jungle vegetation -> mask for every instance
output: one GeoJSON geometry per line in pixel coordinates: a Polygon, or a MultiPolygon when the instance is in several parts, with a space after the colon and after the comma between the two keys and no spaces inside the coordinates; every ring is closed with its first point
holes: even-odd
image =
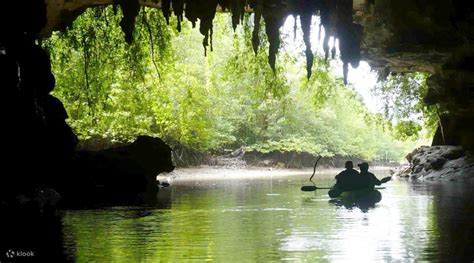
{"type": "MultiPolygon", "coordinates": [[[[56,83],[54,95],[61,99],[69,115],[69,122],[81,140],[95,143],[129,141],[141,133],[160,137],[172,145],[182,145],[198,151],[209,152],[246,146],[250,149],[263,152],[278,151],[306,152],[326,156],[352,156],[369,160],[382,159],[399,160],[414,147],[424,124],[417,119],[425,118],[428,127],[435,125],[419,99],[424,91],[426,75],[421,74],[390,77],[388,81],[378,85],[377,89],[387,106],[385,113],[372,113],[367,110],[360,95],[334,75],[322,56],[315,56],[312,78],[306,79],[304,48],[299,52],[286,52],[284,42],[278,55],[275,73],[268,64],[267,53],[268,47],[264,30],[260,33],[261,48],[255,54],[251,41],[253,20],[245,16],[243,25],[233,31],[230,14],[217,14],[214,23],[212,42],[205,56],[200,31],[184,21],[180,33],[176,31],[177,21],[171,19],[169,27],[159,10],[142,9],[137,18],[133,44],[127,44],[120,26],[120,10],[106,7],[90,9],[78,18],[66,31],[54,33],[52,37],[42,43],[50,52],[56,83]]],[[[292,41],[290,36],[282,36],[283,42],[292,41]]]]}

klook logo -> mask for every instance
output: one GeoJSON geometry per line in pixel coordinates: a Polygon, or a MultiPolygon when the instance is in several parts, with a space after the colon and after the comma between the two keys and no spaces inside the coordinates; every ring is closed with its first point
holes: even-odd
{"type": "Polygon", "coordinates": [[[20,257],[32,257],[34,256],[34,252],[32,251],[15,251],[11,249],[6,252],[6,256],[9,258],[20,257]]]}
{"type": "Polygon", "coordinates": [[[6,252],[6,256],[9,258],[13,258],[15,256],[15,252],[13,250],[9,250],[6,252]]]}

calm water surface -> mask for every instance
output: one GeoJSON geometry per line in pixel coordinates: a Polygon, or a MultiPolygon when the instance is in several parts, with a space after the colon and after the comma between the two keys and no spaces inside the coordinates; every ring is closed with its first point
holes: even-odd
{"type": "MultiPolygon", "coordinates": [[[[313,192],[300,192],[300,187],[307,184],[307,175],[295,175],[282,178],[266,178],[246,180],[229,179],[225,180],[181,181],[159,192],[160,203],[153,207],[114,207],[95,210],[65,211],[63,217],[64,249],[69,259],[81,262],[191,261],[215,260],[219,262],[272,261],[338,261],[359,262],[382,261],[463,261],[472,262],[474,258],[474,197],[472,185],[453,182],[443,183],[418,183],[396,180],[386,183],[381,202],[369,207],[345,206],[329,202],[326,189],[313,192]]],[[[315,181],[318,186],[328,186],[332,184],[331,176],[318,175],[315,181]]],[[[385,175],[381,172],[375,174],[380,178],[385,175]]]]}

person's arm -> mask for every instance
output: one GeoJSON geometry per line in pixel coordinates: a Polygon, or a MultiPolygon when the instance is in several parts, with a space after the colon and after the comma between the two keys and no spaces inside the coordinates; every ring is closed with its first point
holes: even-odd
{"type": "Polygon", "coordinates": [[[380,183],[385,183],[391,180],[392,177],[390,176],[386,177],[385,177],[380,180],[382,182],[380,183]]]}
{"type": "Polygon", "coordinates": [[[380,185],[387,182],[391,180],[391,179],[390,175],[389,177],[385,177],[380,180],[379,179],[375,177],[376,176],[372,174],[372,180],[375,186],[376,185],[380,185]]]}
{"type": "Polygon", "coordinates": [[[381,182],[374,174],[371,174],[371,180],[374,185],[380,185],[382,184],[382,180],[381,182]]]}

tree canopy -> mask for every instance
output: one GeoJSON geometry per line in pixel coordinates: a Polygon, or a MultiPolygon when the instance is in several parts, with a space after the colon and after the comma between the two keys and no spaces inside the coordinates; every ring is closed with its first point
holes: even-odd
{"type": "MultiPolygon", "coordinates": [[[[56,34],[42,43],[50,52],[53,68],[57,83],[53,94],[62,100],[70,116],[70,124],[82,140],[103,140],[112,142],[130,140],[140,134],[157,135],[172,145],[182,145],[201,151],[213,151],[226,148],[245,146],[261,152],[278,151],[306,152],[326,156],[352,156],[372,160],[382,158],[400,160],[407,152],[412,144],[396,140],[396,133],[386,116],[369,112],[356,92],[333,74],[322,56],[315,56],[312,68],[313,76],[307,80],[305,68],[305,53],[280,52],[275,70],[270,69],[264,48],[253,52],[251,20],[245,15],[242,26],[232,31],[232,17],[228,14],[217,14],[214,20],[213,34],[214,50],[205,56],[202,46],[202,36],[187,23],[181,22],[181,32],[177,33],[176,26],[168,27],[162,13],[152,9],[141,9],[135,24],[134,43],[127,44],[119,24],[120,12],[110,7],[89,10],[79,17],[68,31],[56,34]]],[[[259,41],[261,45],[269,45],[265,33],[260,31],[259,41]]],[[[288,36],[282,35],[282,41],[289,41],[288,36]]],[[[171,18],[170,23],[178,24],[177,19],[171,18]]]]}

